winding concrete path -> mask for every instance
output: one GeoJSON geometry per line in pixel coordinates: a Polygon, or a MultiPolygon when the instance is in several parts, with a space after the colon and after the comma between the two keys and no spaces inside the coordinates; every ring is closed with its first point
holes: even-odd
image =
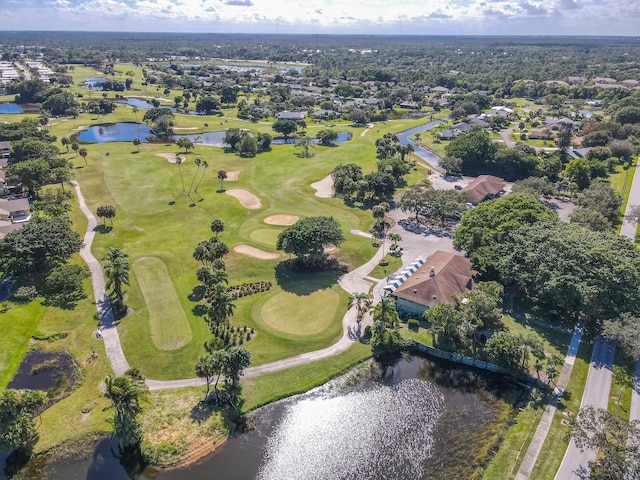
{"type": "MultiPolygon", "coordinates": [[[[76,182],[75,188],[80,208],[89,221],[80,254],[87,264],[91,273],[92,284],[102,331],[106,354],[116,375],[122,375],[130,367],[123,352],[106,288],[103,270],[101,264],[91,253],[91,247],[95,234],[97,220],[87,206],[79,186],[76,182]]],[[[365,319],[359,325],[356,321],[356,312],[355,307],[346,312],[343,318],[343,333],[338,342],[324,349],[311,352],[269,363],[247,368],[244,373],[243,378],[250,378],[331,357],[347,350],[360,336],[362,328],[368,323],[365,319]]],[[[368,292],[371,284],[363,278],[373,269],[382,258],[383,249],[379,248],[375,254],[367,263],[339,278],[339,285],[349,293],[368,292]]],[[[206,385],[202,378],[188,378],[173,380],[157,380],[147,379],[147,384],[151,390],[156,390],[206,385]]]]}
{"type": "Polygon", "coordinates": [[[120,376],[129,369],[129,365],[124,355],[121,345],[109,298],[106,289],[105,279],[101,263],[91,254],[91,246],[94,238],[97,225],[97,220],[87,206],[79,186],[75,181],[74,186],[81,210],[88,219],[88,224],[80,254],[89,268],[99,320],[102,327],[101,335],[104,342],[106,352],[113,370],[116,375],[120,376]]]}

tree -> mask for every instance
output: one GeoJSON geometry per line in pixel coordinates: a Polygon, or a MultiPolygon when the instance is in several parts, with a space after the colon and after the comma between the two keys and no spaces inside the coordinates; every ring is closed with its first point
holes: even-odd
{"type": "Polygon", "coordinates": [[[186,151],[184,152],[187,153],[192,149],[194,148],[194,144],[189,138],[185,137],[181,137],[176,141],[176,145],[180,148],[182,148],[186,151]]]}
{"type": "Polygon", "coordinates": [[[26,187],[29,196],[33,198],[37,196],[39,191],[42,186],[50,182],[51,178],[51,168],[48,162],[42,159],[32,159],[16,163],[10,166],[5,170],[6,178],[11,181],[21,184],[23,188],[26,187]]]}
{"type": "Polygon", "coordinates": [[[402,239],[401,235],[396,233],[390,233],[388,236],[389,240],[393,243],[392,244],[390,248],[392,250],[396,250],[398,245],[398,244],[402,239]]]}
{"type": "Polygon", "coordinates": [[[395,180],[392,174],[390,173],[380,171],[376,171],[365,175],[364,179],[366,191],[371,194],[371,199],[385,200],[392,196],[395,191],[395,180]]]}
{"type": "Polygon", "coordinates": [[[497,149],[496,145],[493,143],[488,134],[482,131],[472,131],[462,135],[453,140],[445,147],[445,151],[448,156],[460,158],[462,162],[462,171],[465,173],[479,173],[485,170],[493,162],[497,149]]]}
{"type": "Polygon", "coordinates": [[[285,143],[290,134],[296,132],[297,128],[297,125],[295,121],[286,119],[278,120],[273,124],[272,128],[274,131],[283,135],[285,139],[285,143]]]}
{"type": "Polygon", "coordinates": [[[593,182],[589,187],[579,194],[575,202],[578,206],[592,210],[599,213],[608,220],[611,225],[615,224],[618,220],[620,215],[621,198],[615,191],[608,182],[598,180],[593,182]]]}
{"type": "Polygon", "coordinates": [[[622,161],[630,161],[632,156],[635,154],[636,150],[635,146],[630,141],[626,140],[612,140],[607,146],[610,152],[611,152],[611,156],[619,158],[622,161]]]}
{"type": "Polygon", "coordinates": [[[617,318],[605,320],[602,331],[604,337],[616,341],[619,348],[621,348],[627,358],[634,361],[640,360],[640,338],[637,333],[640,332],[640,318],[628,313],[624,313],[617,318]]]}
{"type": "Polygon", "coordinates": [[[598,452],[596,459],[590,462],[588,466],[591,471],[590,478],[600,480],[613,480],[637,478],[640,474],[640,422],[636,420],[630,422],[604,409],[587,406],[580,410],[571,428],[571,435],[577,447],[582,451],[589,449],[598,452]]]}
{"type": "Polygon", "coordinates": [[[419,183],[411,186],[405,191],[400,200],[398,206],[404,213],[409,212],[415,214],[415,221],[418,222],[420,213],[424,211],[428,205],[429,190],[432,190],[431,182],[427,180],[427,183],[419,183]]]}
{"type": "Polygon", "coordinates": [[[5,275],[19,275],[32,272],[45,272],[58,265],[62,264],[75,253],[79,252],[83,242],[77,232],[73,231],[70,219],[65,216],[47,217],[35,217],[20,229],[9,233],[0,242],[0,270],[5,275]]]}
{"type": "Polygon", "coordinates": [[[130,266],[128,260],[128,254],[117,248],[109,248],[105,262],[104,267],[107,278],[106,287],[108,288],[112,288],[117,300],[119,304],[123,304],[123,296],[122,285],[129,285],[129,272],[130,266]]]}
{"type": "Polygon", "coordinates": [[[379,225],[383,222],[389,207],[388,203],[384,202],[383,203],[383,204],[376,205],[372,207],[372,213],[373,217],[376,221],[376,224],[379,225]]]}
{"type": "Polygon", "coordinates": [[[373,313],[374,326],[371,341],[372,348],[375,353],[384,353],[398,350],[404,346],[404,342],[396,328],[399,323],[399,319],[394,299],[388,298],[383,298],[375,307],[373,313]]]}
{"type": "Polygon", "coordinates": [[[190,195],[194,183],[197,176],[199,172],[200,167],[202,163],[201,159],[197,157],[194,161],[194,163],[197,167],[196,171],[193,176],[190,185],[187,195],[191,198],[190,195]]]}
{"type": "Polygon", "coordinates": [[[460,158],[448,155],[447,155],[441,159],[440,158],[439,165],[440,167],[445,170],[445,174],[449,175],[454,174],[458,174],[462,173],[463,162],[460,158]]]}
{"type": "Polygon", "coordinates": [[[107,224],[106,223],[106,219],[110,220],[111,225],[113,225],[113,219],[116,214],[116,208],[111,205],[104,205],[98,207],[96,213],[98,217],[103,218],[103,225],[107,224]]]}
{"type": "Polygon", "coordinates": [[[79,300],[86,297],[83,284],[84,280],[87,276],[86,270],[79,265],[67,264],[54,267],[45,279],[44,289],[46,300],[46,304],[68,309],[75,307],[79,300]]]}
{"type": "Polygon", "coordinates": [[[115,411],[114,421],[114,434],[119,440],[120,449],[124,449],[138,446],[142,439],[142,434],[138,417],[143,410],[142,404],[150,399],[149,390],[145,383],[144,379],[137,370],[130,369],[121,377],[110,375],[105,378],[105,396],[111,400],[115,411]]]}
{"type": "Polygon", "coordinates": [[[170,138],[173,134],[173,116],[164,115],[159,117],[154,120],[152,130],[155,135],[160,138],[170,138]]]}
{"type": "Polygon", "coordinates": [[[238,93],[238,87],[224,86],[220,91],[220,99],[221,103],[228,105],[236,104],[238,93]]]}
{"type": "Polygon", "coordinates": [[[321,129],[316,134],[316,139],[318,139],[321,145],[330,146],[334,145],[334,141],[338,138],[338,133],[332,130],[326,129],[321,129]]]}
{"type": "Polygon", "coordinates": [[[210,227],[211,231],[215,234],[215,239],[218,239],[219,234],[223,232],[224,230],[224,223],[222,219],[218,218],[216,218],[211,222],[210,227]]]}
{"type": "Polygon", "coordinates": [[[69,137],[65,136],[61,138],[61,144],[65,147],[67,152],[69,151],[69,146],[71,142],[70,141],[69,137]]]}
{"type": "Polygon", "coordinates": [[[86,158],[88,154],[88,153],[87,149],[83,147],[79,149],[78,153],[83,159],[85,163],[85,167],[87,164],[86,158]]]}
{"type": "Polygon", "coordinates": [[[543,196],[547,197],[556,194],[556,187],[545,177],[529,177],[519,181],[514,184],[512,191],[516,193],[522,193],[536,196],[543,196]]]}
{"type": "Polygon", "coordinates": [[[205,395],[205,401],[208,397],[211,383],[214,377],[216,378],[214,385],[214,391],[217,392],[217,386],[220,378],[224,372],[225,367],[226,353],[224,350],[216,350],[205,356],[200,356],[195,366],[195,372],[198,377],[205,379],[207,388],[205,395]]]}
{"type": "Polygon", "coordinates": [[[223,192],[224,190],[223,183],[224,181],[227,177],[227,172],[224,170],[219,170],[217,174],[217,177],[220,181],[220,190],[218,191],[223,192]]]}
{"type": "Polygon", "coordinates": [[[9,451],[15,449],[25,449],[30,447],[35,441],[37,437],[36,428],[34,420],[34,416],[39,413],[44,406],[47,400],[47,393],[36,390],[24,390],[4,389],[0,394],[0,449],[9,451]]]}
{"type": "Polygon", "coordinates": [[[520,366],[521,354],[521,345],[518,339],[514,336],[505,331],[501,331],[494,334],[487,342],[485,346],[485,351],[491,360],[497,364],[509,368],[516,369],[520,366]]]}
{"type": "Polygon", "coordinates": [[[276,245],[277,250],[282,250],[286,253],[292,253],[297,256],[303,264],[308,264],[313,267],[317,267],[325,258],[324,249],[331,246],[338,246],[345,240],[339,224],[335,218],[327,216],[318,216],[316,217],[307,217],[286,228],[279,234],[276,245]]]}
{"type": "Polygon", "coordinates": [[[302,151],[300,155],[303,158],[309,158],[313,156],[310,152],[310,148],[314,146],[314,142],[312,138],[303,137],[296,140],[295,144],[295,148],[300,148],[302,151]]]}
{"type": "Polygon", "coordinates": [[[344,165],[342,164],[337,165],[333,170],[331,174],[333,181],[333,188],[336,196],[341,196],[348,200],[349,200],[354,193],[356,184],[364,178],[363,171],[361,167],[354,163],[344,165]]]}
{"type": "Polygon", "coordinates": [[[570,161],[565,167],[564,176],[570,181],[576,183],[579,189],[583,189],[588,187],[590,183],[590,166],[588,160],[585,158],[577,158],[570,161]]]}
{"type": "Polygon", "coordinates": [[[217,326],[226,322],[234,313],[236,306],[231,294],[222,283],[214,284],[209,290],[206,302],[209,306],[207,321],[210,330],[212,334],[217,326]]]}
{"type": "Polygon", "coordinates": [[[138,137],[137,137],[133,139],[133,145],[136,146],[138,153],[140,150],[140,144],[142,143],[140,138],[138,137]]]}
{"type": "Polygon", "coordinates": [[[183,175],[181,169],[181,165],[184,161],[183,157],[179,156],[176,156],[175,161],[176,165],[177,164],[181,180],[182,188],[182,190],[183,194],[186,190],[185,188],[183,175]]]}
{"type": "Polygon", "coordinates": [[[198,189],[206,173],[206,170],[208,166],[208,162],[205,160],[202,161],[203,173],[198,182],[195,189],[194,190],[195,193],[198,193],[198,189]]]}
{"type": "Polygon", "coordinates": [[[578,207],[571,213],[569,217],[571,223],[577,224],[594,231],[604,232],[611,228],[611,223],[601,213],[590,208],[578,207]]]}
{"type": "Polygon", "coordinates": [[[236,346],[228,349],[225,356],[223,369],[225,378],[225,382],[233,388],[237,387],[241,376],[245,368],[249,366],[251,362],[251,354],[244,346],[236,346]]]}
{"type": "Polygon", "coordinates": [[[234,153],[237,149],[238,145],[246,134],[247,133],[238,128],[230,128],[225,131],[225,135],[223,139],[223,143],[228,144],[234,153]]]}
{"type": "Polygon", "coordinates": [[[249,135],[245,134],[240,142],[239,151],[240,155],[244,157],[255,157],[258,151],[258,147],[256,139],[249,135]]]}
{"type": "Polygon", "coordinates": [[[80,147],[78,143],[77,142],[73,142],[71,145],[72,151],[73,149],[76,153],[76,157],[78,152],[78,151],[80,147]]]}
{"type": "Polygon", "coordinates": [[[203,113],[209,115],[220,110],[221,105],[219,100],[215,97],[211,96],[207,96],[203,97],[200,97],[196,103],[196,111],[199,113],[203,113]]]}
{"type": "Polygon", "coordinates": [[[50,96],[41,104],[41,109],[48,112],[54,116],[60,116],[66,114],[67,111],[78,106],[78,101],[72,93],[68,92],[60,92],[62,93],[57,93],[50,96]]]}
{"type": "Polygon", "coordinates": [[[15,162],[19,162],[32,159],[40,159],[49,161],[59,156],[59,151],[57,147],[48,142],[33,138],[25,138],[12,143],[10,154],[15,162]]]}
{"type": "Polygon", "coordinates": [[[357,324],[361,322],[365,313],[368,311],[372,304],[372,301],[367,293],[362,292],[353,294],[349,298],[348,309],[351,309],[354,305],[356,308],[356,318],[357,324]]]}
{"type": "Polygon", "coordinates": [[[356,126],[360,126],[365,125],[369,122],[369,118],[365,112],[357,108],[353,108],[348,115],[348,119],[353,122],[356,126]]]}

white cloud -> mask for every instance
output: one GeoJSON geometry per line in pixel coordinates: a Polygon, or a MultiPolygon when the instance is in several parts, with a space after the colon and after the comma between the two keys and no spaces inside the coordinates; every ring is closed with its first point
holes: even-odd
{"type": "Polygon", "coordinates": [[[4,13],[12,18],[11,29],[111,29],[152,31],[159,22],[166,28],[177,31],[210,31],[213,26],[222,31],[262,31],[272,34],[277,21],[281,32],[297,31],[337,33],[394,33],[413,34],[430,33],[475,34],[555,34],[636,35],[635,21],[640,17],[640,2],[634,0],[282,0],[0,0],[4,7],[4,13]],[[617,17],[612,19],[612,8],[617,17]]]}

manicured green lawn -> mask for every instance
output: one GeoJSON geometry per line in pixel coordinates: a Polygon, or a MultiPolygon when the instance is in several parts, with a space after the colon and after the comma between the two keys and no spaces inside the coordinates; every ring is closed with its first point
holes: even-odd
{"type": "Polygon", "coordinates": [[[608,180],[613,188],[622,198],[621,206],[620,210],[621,214],[624,214],[626,207],[636,167],[636,163],[634,160],[634,164],[625,168],[623,165],[616,165],[615,172],[609,175],[608,180]]]}
{"type": "Polygon", "coordinates": [[[11,380],[28,348],[29,341],[46,312],[46,307],[41,305],[39,298],[27,304],[16,304],[12,302],[7,302],[8,309],[0,313],[0,329],[3,333],[0,337],[0,388],[4,388],[11,380]]]}
{"type": "MultiPolygon", "coordinates": [[[[549,355],[555,354],[563,357],[566,355],[572,335],[564,332],[544,327],[534,323],[524,323],[523,320],[516,320],[514,317],[503,315],[503,321],[512,335],[535,336],[542,340],[545,353],[549,355]]],[[[530,363],[531,367],[535,361],[534,357],[530,354],[530,363]]]]}
{"type": "Polygon", "coordinates": [[[247,412],[278,399],[304,392],[316,386],[321,385],[351,367],[365,360],[371,356],[370,346],[355,342],[348,350],[334,357],[281,371],[249,379],[242,380],[242,393],[244,400],[243,411],[247,412]]]}
{"type": "Polygon", "coordinates": [[[151,338],[155,346],[162,350],[175,350],[190,342],[192,335],[191,329],[164,262],[157,257],[143,257],[136,260],[133,267],[147,307],[151,333],[151,338]]]}
{"type": "Polygon", "coordinates": [[[380,279],[384,278],[388,275],[398,271],[402,266],[402,261],[401,257],[391,255],[387,254],[384,259],[388,265],[384,266],[379,264],[367,275],[371,277],[380,279]]]}

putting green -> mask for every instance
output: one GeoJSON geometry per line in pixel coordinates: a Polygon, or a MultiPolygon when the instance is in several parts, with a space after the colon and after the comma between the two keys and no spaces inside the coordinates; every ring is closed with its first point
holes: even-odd
{"type": "Polygon", "coordinates": [[[152,341],[159,350],[175,350],[189,343],[192,337],[191,329],[182,307],[166,266],[162,260],[156,257],[143,257],[134,262],[133,269],[147,306],[152,341]]]}
{"type": "Polygon", "coordinates": [[[281,230],[279,229],[258,229],[251,231],[250,236],[254,241],[258,242],[271,247],[271,248],[275,248],[277,241],[278,236],[281,230]]]}
{"type": "Polygon", "coordinates": [[[260,313],[262,320],[267,327],[273,330],[298,336],[312,336],[324,332],[332,323],[340,303],[340,296],[331,289],[323,289],[308,295],[301,296],[283,290],[267,300],[262,307],[260,313]]]}

